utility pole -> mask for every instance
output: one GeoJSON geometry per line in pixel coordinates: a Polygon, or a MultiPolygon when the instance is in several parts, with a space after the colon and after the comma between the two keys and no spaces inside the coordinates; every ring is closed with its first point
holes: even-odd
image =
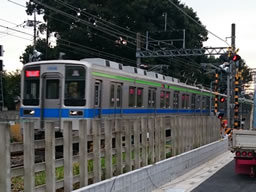
{"type": "Polygon", "coordinates": [[[36,20],[36,11],[34,8],[34,23],[33,21],[34,27],[34,49],[35,51],[36,41],[36,23],[37,25],[36,20]]]}
{"type": "MultiPolygon", "coordinates": [[[[231,94],[231,90],[233,90],[233,85],[234,84],[229,82],[233,82],[233,70],[234,72],[233,65],[234,61],[229,61],[229,71],[227,77],[227,113],[228,127],[231,128],[231,120],[232,122],[231,115],[231,106],[229,105],[233,104],[233,91],[231,94]]],[[[235,53],[235,36],[236,38],[235,31],[235,25],[234,22],[231,26],[231,50],[229,50],[228,55],[230,58],[231,54],[235,53]]]]}
{"type": "Polygon", "coordinates": [[[166,32],[167,28],[167,12],[164,12],[163,15],[165,19],[164,31],[166,32]]]}
{"type": "MultiPolygon", "coordinates": [[[[4,60],[0,59],[0,111],[3,111],[4,109],[4,103],[3,88],[3,78],[2,80],[3,76],[2,78],[3,74],[3,61],[4,60]]],[[[3,56],[3,47],[4,46],[0,45],[0,57],[3,56]]]]}
{"type": "MultiPolygon", "coordinates": [[[[141,51],[141,37],[140,33],[137,33],[136,38],[136,51],[139,52],[141,51]]],[[[140,68],[141,62],[141,58],[139,57],[137,57],[137,68],[140,68]]]]}

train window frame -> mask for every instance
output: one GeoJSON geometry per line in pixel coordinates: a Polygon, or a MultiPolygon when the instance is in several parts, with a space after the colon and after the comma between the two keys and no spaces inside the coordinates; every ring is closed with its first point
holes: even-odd
{"type": "Polygon", "coordinates": [[[160,90],[160,108],[165,108],[165,91],[164,90],[160,90]]]}
{"type": "Polygon", "coordinates": [[[194,110],[196,109],[196,94],[192,94],[191,97],[191,109],[194,110]]]}
{"type": "Polygon", "coordinates": [[[141,87],[137,87],[136,90],[136,107],[143,107],[143,94],[144,96],[143,92],[144,94],[144,89],[141,87]]]}
{"type": "Polygon", "coordinates": [[[196,108],[197,110],[201,110],[201,95],[196,95],[196,108]]]}
{"type": "Polygon", "coordinates": [[[165,94],[165,106],[166,108],[170,108],[170,100],[171,92],[170,91],[166,91],[165,94]],[[168,98],[167,96],[168,94],[168,98]]]}
{"type": "Polygon", "coordinates": [[[128,95],[128,106],[131,107],[136,107],[135,103],[136,105],[136,87],[132,86],[129,86],[128,92],[129,90],[128,95]]]}
{"type": "Polygon", "coordinates": [[[39,100],[40,94],[40,75],[38,77],[38,75],[34,76],[28,76],[26,75],[27,71],[37,71],[37,74],[39,70],[39,75],[40,73],[40,67],[34,67],[29,66],[31,67],[26,67],[23,74],[24,76],[24,85],[23,90],[24,88],[23,95],[23,105],[32,106],[38,106],[40,102],[39,100]]]}
{"type": "Polygon", "coordinates": [[[114,107],[115,103],[115,86],[116,85],[112,84],[110,86],[110,95],[109,93],[110,98],[108,99],[110,99],[109,103],[110,107],[114,107]]]}
{"type": "Polygon", "coordinates": [[[99,81],[95,81],[94,88],[94,106],[96,107],[100,107],[101,105],[101,90],[102,92],[101,87],[101,83],[103,82],[99,81]]]}
{"type": "Polygon", "coordinates": [[[65,68],[65,80],[64,99],[64,105],[67,106],[84,106],[86,105],[85,94],[86,96],[85,90],[86,92],[86,71],[85,67],[81,66],[67,65],[65,68]]]}
{"type": "Polygon", "coordinates": [[[122,85],[120,84],[117,85],[117,89],[116,94],[117,92],[116,99],[116,107],[120,108],[121,107],[122,99],[122,85]]]}
{"type": "Polygon", "coordinates": [[[182,109],[189,109],[189,94],[183,93],[181,99],[182,97],[182,109]]]}
{"type": "Polygon", "coordinates": [[[148,101],[147,105],[148,103],[148,108],[156,108],[156,95],[157,89],[155,88],[149,87],[148,90],[148,101]]]}
{"type": "Polygon", "coordinates": [[[211,100],[209,96],[206,96],[206,109],[209,110],[210,108],[210,102],[211,100]]]}
{"type": "Polygon", "coordinates": [[[179,96],[180,92],[178,91],[174,91],[173,96],[173,108],[175,109],[179,109],[179,96]]]}
{"type": "Polygon", "coordinates": [[[202,109],[205,110],[206,108],[206,96],[202,96],[202,109]]]}

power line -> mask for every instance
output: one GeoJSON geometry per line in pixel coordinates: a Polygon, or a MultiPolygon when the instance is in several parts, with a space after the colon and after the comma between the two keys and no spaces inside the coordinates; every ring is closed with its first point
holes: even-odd
{"type": "MultiPolygon", "coordinates": [[[[105,33],[116,38],[118,38],[121,34],[121,36],[124,34],[119,33],[109,29],[99,26],[95,25],[95,26],[89,22],[82,19],[80,19],[79,20],[82,24],[84,24],[94,29],[105,33]]],[[[47,5],[36,0],[32,0],[36,3],[48,9],[56,12],[63,15],[76,21],[77,20],[79,19],[78,18],[77,17],[60,10],[53,7],[47,5]]],[[[136,43],[132,43],[134,42],[129,41],[130,44],[136,45],[136,43]]]]}
{"type": "MultiPolygon", "coordinates": [[[[32,41],[32,39],[29,39],[22,37],[12,34],[11,34],[7,32],[0,31],[1,34],[5,34],[8,35],[22,39],[30,41],[32,41]]],[[[4,38],[2,37],[0,37],[0,38],[4,38]]]]}
{"type": "Polygon", "coordinates": [[[22,33],[26,35],[33,36],[33,35],[22,31],[11,28],[6,26],[0,25],[0,27],[5,28],[9,30],[11,30],[17,32],[22,33]]]}
{"type": "MultiPolygon", "coordinates": [[[[103,22],[104,24],[104,22],[111,25],[123,30],[124,30],[133,34],[136,35],[136,32],[134,32],[128,29],[122,27],[111,22],[109,22],[94,15],[86,11],[86,12],[80,9],[69,4],[60,0],[55,0],[65,6],[70,8],[71,9],[75,11],[80,11],[82,15],[86,15],[85,14],[89,15],[89,16],[97,19],[102,21],[101,23],[103,22]]],[[[111,28],[115,30],[117,29],[111,28]]],[[[106,25],[105,23],[104,25],[106,25]]]]}
{"type": "Polygon", "coordinates": [[[17,24],[7,20],[0,18],[0,20],[13,25],[18,26],[17,24]]]}
{"type": "Polygon", "coordinates": [[[204,26],[189,15],[183,10],[175,4],[172,0],[168,0],[171,4],[184,14],[186,16],[190,19],[195,23],[203,28],[209,33],[213,35],[215,37],[224,42],[229,46],[230,46],[226,41],[212,32],[205,28],[207,27],[204,26]]]}
{"type": "MultiPolygon", "coordinates": [[[[91,55],[104,57],[102,58],[108,58],[121,61],[124,62],[132,64],[135,64],[135,61],[130,60],[126,58],[119,57],[115,55],[109,54],[105,54],[105,52],[99,52],[97,49],[96,51],[92,50],[85,50],[87,49],[77,47],[77,45],[75,46],[65,43],[59,42],[62,46],[70,48],[72,48],[72,50],[69,49],[68,51],[71,52],[76,53],[78,52],[74,52],[74,50],[90,54],[91,55]]],[[[62,49],[62,48],[63,47],[59,48],[62,49]]]]}
{"type": "Polygon", "coordinates": [[[11,0],[7,0],[10,2],[19,6],[26,8],[27,7],[23,5],[11,0]]]}
{"type": "MultiPolygon", "coordinates": [[[[74,16],[57,9],[56,9],[52,7],[37,1],[38,0],[34,0],[35,3],[37,3],[46,8],[54,11],[63,15],[72,19],[77,20],[78,18],[74,16]]],[[[120,33],[119,33],[115,31],[108,29],[107,29],[103,27],[97,26],[97,28],[96,29],[108,34],[109,35],[113,36],[112,32],[113,33],[120,35],[124,35],[126,34],[120,33]],[[112,34],[109,34],[110,33],[112,34]]],[[[61,1],[57,0],[58,2],[74,11],[79,11],[79,8],[76,8],[68,4],[61,1]]],[[[82,21],[81,23],[91,27],[94,28],[96,27],[94,26],[90,23],[89,22],[79,18],[80,21],[82,21]]],[[[94,17],[99,19],[99,18],[91,14],[90,16],[94,17]]],[[[129,38],[131,38],[135,40],[135,38],[131,37],[129,38]]],[[[114,37],[117,37],[115,34],[114,37]]],[[[132,44],[135,45],[135,43],[132,44]]],[[[183,63],[185,64],[184,61],[183,63]]],[[[109,21],[108,23],[110,23],[109,21]]],[[[111,29],[113,29],[112,27],[111,29]]],[[[81,13],[81,10],[80,11],[81,13]]]]}

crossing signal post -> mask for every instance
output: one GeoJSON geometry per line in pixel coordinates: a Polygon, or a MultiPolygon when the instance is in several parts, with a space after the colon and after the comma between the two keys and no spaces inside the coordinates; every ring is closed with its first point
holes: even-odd
{"type": "Polygon", "coordinates": [[[218,111],[218,89],[219,79],[219,75],[216,71],[215,78],[215,84],[214,88],[215,94],[215,98],[214,111],[216,115],[218,111]]]}
{"type": "MultiPolygon", "coordinates": [[[[3,60],[0,58],[0,107],[0,111],[3,111],[4,107],[4,103],[3,90],[3,78],[2,80],[3,76],[2,78],[3,74],[3,60]]],[[[1,57],[2,55],[3,57],[3,47],[4,46],[0,45],[0,57],[1,57]]]]}
{"type": "Polygon", "coordinates": [[[239,94],[240,90],[239,83],[241,72],[240,74],[241,67],[240,63],[241,57],[239,55],[235,54],[234,54],[232,58],[233,62],[234,61],[236,69],[235,79],[234,94],[235,105],[234,106],[234,128],[236,128],[236,129],[240,127],[239,114],[239,94]]]}

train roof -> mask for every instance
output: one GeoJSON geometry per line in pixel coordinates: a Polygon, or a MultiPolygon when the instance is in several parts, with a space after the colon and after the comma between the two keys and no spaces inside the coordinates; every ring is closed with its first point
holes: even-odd
{"type": "MultiPolygon", "coordinates": [[[[123,64],[115,62],[100,58],[85,58],[87,59],[75,60],[55,60],[39,61],[26,64],[25,66],[39,64],[53,64],[51,63],[60,64],[81,64],[85,65],[85,64],[89,67],[90,67],[94,68],[98,66],[100,68],[107,71],[115,72],[123,74],[125,73],[134,76],[148,79],[156,81],[162,81],[162,82],[167,84],[168,83],[173,84],[191,89],[197,90],[201,90],[205,92],[211,93],[211,91],[201,86],[202,87],[193,86],[182,82],[181,83],[179,79],[154,72],[145,70],[143,69],[130,66],[124,66],[123,64]]],[[[226,96],[222,94],[218,94],[224,96],[226,96]]]]}

